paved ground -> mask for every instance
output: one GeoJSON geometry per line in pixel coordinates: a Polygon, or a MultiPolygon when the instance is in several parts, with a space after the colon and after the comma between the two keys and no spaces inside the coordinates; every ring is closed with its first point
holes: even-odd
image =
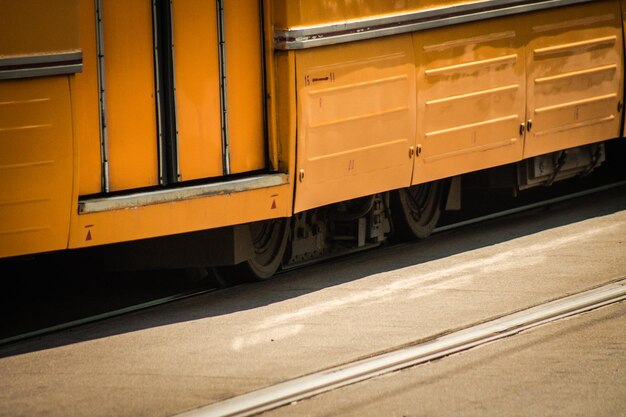
{"type": "MultiPolygon", "coordinates": [[[[0,415],[148,416],[170,415],[224,399],[268,385],[376,353],[571,294],[626,276],[626,191],[622,188],[600,197],[592,197],[545,212],[525,215],[456,232],[438,235],[425,241],[376,251],[281,276],[269,282],[232,288],[227,290],[0,349],[0,415]]],[[[418,415],[446,415],[433,400],[426,414],[417,409],[407,410],[418,415]]],[[[455,381],[454,366],[434,379],[455,381]]],[[[474,383],[464,382],[476,391],[483,384],[479,375],[474,383]]],[[[564,379],[576,374],[563,370],[564,379]]],[[[525,390],[524,379],[515,389],[525,390]]]]}
{"type": "Polygon", "coordinates": [[[441,360],[357,384],[263,414],[262,417],[277,417],[384,416],[388,417],[449,416],[585,416],[626,417],[626,304],[624,302],[549,325],[441,360]]]}

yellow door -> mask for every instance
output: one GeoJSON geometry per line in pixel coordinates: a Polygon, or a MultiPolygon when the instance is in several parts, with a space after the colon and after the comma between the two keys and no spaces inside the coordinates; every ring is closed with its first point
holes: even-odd
{"type": "Polygon", "coordinates": [[[222,141],[220,107],[220,75],[218,45],[217,10],[215,2],[203,0],[175,0],[172,4],[174,50],[174,62],[176,90],[176,113],[178,129],[179,170],[180,180],[184,181],[207,177],[221,176],[223,172],[222,157],[222,141]]]}
{"type": "Polygon", "coordinates": [[[253,171],[265,168],[266,157],[263,88],[262,30],[259,1],[253,0],[234,2],[191,0],[175,0],[170,3],[165,1],[149,2],[125,2],[101,1],[102,19],[101,34],[104,58],[101,67],[106,126],[104,144],[108,159],[109,191],[117,191],[253,171]]]}
{"type": "Polygon", "coordinates": [[[147,1],[102,1],[102,35],[104,62],[104,81],[101,86],[105,90],[106,104],[105,110],[110,186],[110,191],[115,191],[157,185],[159,181],[158,171],[157,128],[153,43],[152,4],[147,1]]]}
{"type": "Polygon", "coordinates": [[[227,1],[221,0],[224,4],[225,63],[227,85],[226,100],[230,169],[231,174],[241,173],[265,168],[266,156],[264,113],[264,104],[262,44],[263,34],[261,21],[259,0],[247,0],[227,1]]]}
{"type": "Polygon", "coordinates": [[[297,157],[296,212],[362,196],[408,186],[410,182],[412,163],[410,149],[415,139],[415,74],[411,35],[403,35],[341,45],[298,51],[296,55],[298,130],[297,157]]]}
{"type": "Polygon", "coordinates": [[[418,112],[416,149],[419,154],[415,161],[412,184],[417,184],[516,161],[522,158],[523,134],[519,127],[525,121],[525,75],[523,46],[514,17],[455,26],[415,33],[413,37],[416,50],[418,112]]]}
{"type": "Polygon", "coordinates": [[[583,5],[557,9],[525,16],[523,22],[529,31],[530,42],[527,50],[528,82],[528,131],[524,153],[525,158],[567,148],[618,137],[620,132],[623,73],[622,58],[623,51],[620,7],[617,1],[598,1],[583,5]]]}
{"type": "Polygon", "coordinates": [[[263,38],[259,0],[240,0],[235,3],[222,1],[215,2],[203,0],[173,0],[172,5],[174,55],[174,68],[176,91],[176,113],[178,132],[179,172],[182,181],[233,174],[264,169],[266,160],[262,45],[263,38]],[[220,51],[219,46],[221,41],[224,48],[220,51]]]}

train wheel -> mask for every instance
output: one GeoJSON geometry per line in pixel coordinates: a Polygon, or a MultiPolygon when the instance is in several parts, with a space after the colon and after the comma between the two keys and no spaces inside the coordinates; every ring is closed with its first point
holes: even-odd
{"type": "Polygon", "coordinates": [[[427,237],[431,234],[437,223],[441,214],[446,187],[446,180],[437,181],[421,184],[398,190],[392,193],[391,209],[394,226],[394,233],[402,238],[415,239],[423,239],[427,237]]]}
{"type": "Polygon", "coordinates": [[[266,280],[273,276],[277,271],[281,264],[286,249],[289,232],[289,221],[285,218],[255,223],[250,226],[250,230],[255,254],[253,258],[245,262],[241,266],[241,270],[248,279],[257,280],[266,280]]]}

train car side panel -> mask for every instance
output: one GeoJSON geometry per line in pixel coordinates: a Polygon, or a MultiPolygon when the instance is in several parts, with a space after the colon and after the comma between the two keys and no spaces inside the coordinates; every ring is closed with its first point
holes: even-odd
{"type": "Polygon", "coordinates": [[[159,204],[154,204],[83,214],[76,214],[72,222],[69,247],[76,248],[94,246],[111,243],[123,242],[246,223],[280,217],[288,217],[291,212],[292,187],[285,179],[285,184],[278,186],[261,188],[238,192],[225,193],[203,198],[194,198],[159,204]]]}
{"type": "Polygon", "coordinates": [[[225,22],[228,125],[230,142],[230,161],[232,173],[240,173],[266,168],[266,155],[264,113],[264,89],[263,77],[261,8],[258,0],[240,0],[236,3],[225,2],[224,12],[225,22]]]}
{"type": "Polygon", "coordinates": [[[108,144],[110,175],[110,190],[115,191],[157,185],[159,181],[158,173],[157,126],[154,68],[152,8],[150,2],[116,2],[104,1],[103,6],[103,32],[106,103],[106,116],[108,132],[108,144]]]}
{"type": "Polygon", "coordinates": [[[180,172],[180,180],[184,181],[202,178],[219,176],[223,174],[220,105],[220,96],[216,7],[213,3],[199,0],[177,1],[172,2],[175,51],[174,55],[175,61],[176,92],[180,172]]]}
{"type": "Polygon", "coordinates": [[[77,10],[77,0],[58,0],[54,2],[43,0],[22,0],[18,1],[2,0],[0,4],[0,27],[2,31],[0,38],[0,56],[20,56],[44,53],[54,53],[78,49],[77,10]]]}
{"type": "Polygon", "coordinates": [[[301,0],[297,1],[289,0],[275,1],[276,26],[279,28],[302,27],[327,24],[331,21],[336,22],[344,22],[355,19],[398,14],[414,11],[450,6],[473,2],[465,0],[377,0],[363,1],[341,0],[335,1],[301,0]]]}
{"type": "Polygon", "coordinates": [[[410,151],[415,135],[415,92],[414,60],[410,34],[365,42],[301,51],[296,54],[296,67],[298,91],[298,158],[295,212],[409,185],[412,166],[410,151]]]}
{"type": "Polygon", "coordinates": [[[621,110],[623,75],[623,62],[622,23],[619,3],[612,1],[600,1],[584,5],[553,10],[524,16],[524,21],[531,32],[527,51],[528,67],[528,131],[524,153],[524,158],[618,137],[621,130],[621,110]]]}
{"type": "Polygon", "coordinates": [[[0,0],[0,257],[13,256],[67,248],[74,169],[74,152],[70,86],[70,78],[82,70],[82,54],[79,47],[77,2],[73,0],[61,0],[54,2],[26,0],[20,2],[0,0]]]}
{"type": "Polygon", "coordinates": [[[0,142],[2,149],[0,156],[0,252],[5,257],[67,248],[73,180],[73,146],[71,106],[68,75],[27,80],[0,81],[0,142]]]}
{"type": "Polygon", "coordinates": [[[525,119],[525,77],[523,45],[513,18],[505,18],[415,33],[413,37],[417,56],[418,115],[417,148],[421,152],[415,160],[413,184],[421,183],[516,161],[521,159],[523,150],[523,131],[519,130],[525,119]]]}
{"type": "Polygon", "coordinates": [[[76,162],[78,173],[77,181],[79,195],[95,194],[102,191],[102,162],[99,120],[98,71],[96,40],[95,2],[89,1],[79,1],[78,5],[79,17],[79,32],[80,44],[83,54],[83,71],[71,79],[73,114],[77,143],[76,162]]]}

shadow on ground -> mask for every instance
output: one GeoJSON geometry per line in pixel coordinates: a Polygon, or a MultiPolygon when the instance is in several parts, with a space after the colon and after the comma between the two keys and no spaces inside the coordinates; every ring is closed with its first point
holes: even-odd
{"type": "MultiPolygon", "coordinates": [[[[626,210],[626,187],[622,186],[602,193],[554,205],[547,209],[534,210],[513,216],[434,235],[423,241],[393,245],[330,261],[303,269],[286,272],[266,282],[241,285],[119,317],[0,347],[0,358],[48,349],[156,327],[230,314],[236,312],[258,308],[334,286],[340,285],[369,276],[448,257],[562,226],[626,210]]],[[[123,299],[123,287],[115,286],[116,282],[134,281],[135,285],[146,285],[146,291],[150,292],[151,285],[160,282],[176,282],[180,285],[179,272],[163,271],[115,275],[97,275],[93,278],[89,271],[65,278],[56,278],[48,274],[44,268],[29,286],[43,298],[47,292],[63,294],[63,288],[90,279],[94,284],[85,288],[81,294],[65,300],[70,303],[78,303],[109,286],[113,294],[123,299]]],[[[13,293],[4,291],[2,318],[3,329],[14,321],[21,321],[21,315],[28,311],[31,315],[44,317],[55,313],[50,306],[39,305],[29,297],[22,300],[9,300],[13,293]]],[[[190,287],[208,284],[191,280],[190,287]]]]}

